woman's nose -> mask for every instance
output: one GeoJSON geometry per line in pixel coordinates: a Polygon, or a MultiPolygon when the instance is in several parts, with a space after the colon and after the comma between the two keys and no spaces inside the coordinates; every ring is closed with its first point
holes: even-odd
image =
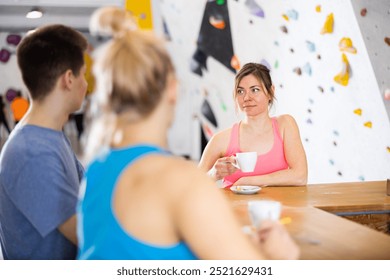
{"type": "Polygon", "coordinates": [[[245,92],[243,99],[243,100],[247,100],[250,99],[250,93],[249,92],[245,92]]]}

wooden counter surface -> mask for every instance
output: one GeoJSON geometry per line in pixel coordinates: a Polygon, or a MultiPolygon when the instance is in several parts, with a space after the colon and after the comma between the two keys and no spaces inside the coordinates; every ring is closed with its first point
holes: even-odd
{"type": "Polygon", "coordinates": [[[331,213],[349,213],[359,215],[363,213],[390,213],[390,196],[386,196],[386,182],[381,180],[376,182],[367,182],[311,185],[295,187],[264,187],[259,193],[252,195],[243,195],[235,194],[229,190],[223,190],[233,207],[239,219],[243,226],[250,224],[247,208],[247,201],[269,199],[280,201],[283,205],[282,218],[288,217],[292,221],[285,226],[301,248],[301,259],[361,259],[365,260],[378,259],[390,259],[390,236],[331,213]]]}

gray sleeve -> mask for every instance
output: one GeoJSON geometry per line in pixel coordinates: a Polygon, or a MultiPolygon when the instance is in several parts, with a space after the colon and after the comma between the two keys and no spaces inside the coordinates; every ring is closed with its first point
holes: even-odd
{"type": "Polygon", "coordinates": [[[42,155],[38,157],[33,157],[28,160],[23,167],[17,180],[12,188],[14,203],[38,231],[43,236],[45,236],[75,214],[78,194],[78,186],[74,186],[74,181],[67,177],[68,176],[64,165],[59,158],[54,155],[42,155]]]}

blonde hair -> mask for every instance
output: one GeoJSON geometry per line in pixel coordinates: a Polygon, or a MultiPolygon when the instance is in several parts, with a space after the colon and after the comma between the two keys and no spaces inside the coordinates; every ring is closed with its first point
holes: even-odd
{"type": "Polygon", "coordinates": [[[94,52],[94,63],[93,70],[96,80],[96,87],[92,106],[93,114],[99,114],[99,118],[92,124],[87,147],[87,156],[100,147],[93,147],[109,144],[115,124],[115,120],[119,115],[124,116],[130,121],[136,121],[146,117],[156,108],[160,101],[163,93],[167,86],[170,74],[174,73],[174,68],[169,55],[165,48],[164,43],[149,32],[137,30],[134,21],[128,11],[115,7],[104,7],[95,11],[90,20],[90,30],[93,34],[112,38],[94,52]],[[99,130],[105,126],[104,132],[100,132],[100,137],[98,131],[93,130],[99,130]]]}

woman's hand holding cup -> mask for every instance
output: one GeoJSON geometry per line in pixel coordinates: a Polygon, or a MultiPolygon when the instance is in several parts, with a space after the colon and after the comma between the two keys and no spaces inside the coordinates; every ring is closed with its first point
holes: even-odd
{"type": "Polygon", "coordinates": [[[219,180],[224,178],[224,177],[232,174],[236,172],[238,168],[234,165],[236,165],[236,161],[234,157],[222,157],[217,160],[214,165],[211,171],[211,175],[215,180],[219,180]]]}

